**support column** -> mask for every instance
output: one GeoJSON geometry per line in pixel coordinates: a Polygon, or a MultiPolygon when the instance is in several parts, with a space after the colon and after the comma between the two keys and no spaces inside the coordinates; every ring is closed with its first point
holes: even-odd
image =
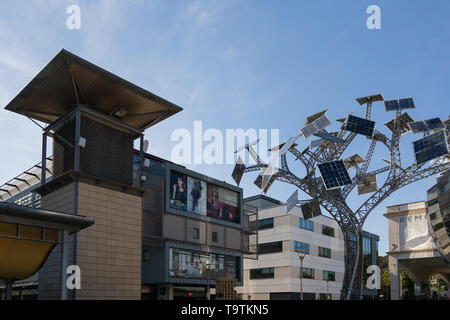
{"type": "Polygon", "coordinates": [[[8,300],[12,300],[12,293],[13,285],[14,281],[12,280],[7,280],[6,283],[6,294],[5,299],[8,300]]]}
{"type": "Polygon", "coordinates": [[[68,247],[68,232],[69,231],[65,230],[60,232],[61,238],[61,250],[60,271],[60,299],[63,300],[67,300],[67,288],[66,284],[67,280],[67,275],[66,271],[68,266],[68,256],[69,252],[68,247]]]}
{"type": "Polygon", "coordinates": [[[389,270],[390,282],[391,300],[400,300],[401,294],[400,288],[401,282],[398,263],[398,259],[397,258],[390,255],[389,256],[389,270]]]}

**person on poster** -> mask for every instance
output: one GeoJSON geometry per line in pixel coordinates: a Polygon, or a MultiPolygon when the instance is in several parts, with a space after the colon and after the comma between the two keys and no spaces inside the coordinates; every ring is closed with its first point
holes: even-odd
{"type": "Polygon", "coordinates": [[[175,208],[183,210],[186,210],[186,202],[187,194],[186,189],[185,182],[182,176],[177,176],[176,179],[176,183],[172,185],[172,190],[171,203],[175,208]]]}

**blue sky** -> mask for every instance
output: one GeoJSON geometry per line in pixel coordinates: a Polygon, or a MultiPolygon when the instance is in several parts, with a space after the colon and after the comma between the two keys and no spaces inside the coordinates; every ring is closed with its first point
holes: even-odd
{"type": "MultiPolygon", "coordinates": [[[[256,128],[279,129],[282,140],[297,133],[308,115],[326,107],[331,120],[346,116],[350,112],[362,116],[364,111],[353,99],[380,92],[388,99],[413,97],[418,108],[408,113],[416,120],[437,116],[446,119],[449,113],[448,98],[450,79],[450,3],[445,0],[423,1],[303,0],[282,2],[272,0],[222,1],[130,1],[120,0],[98,1],[29,0],[25,1],[0,1],[0,8],[0,181],[4,182],[39,161],[41,137],[39,128],[25,118],[2,109],[60,49],[64,48],[182,107],[182,112],[148,130],[145,135],[150,142],[149,152],[169,159],[171,148],[177,143],[170,141],[170,133],[177,128],[193,129],[193,120],[202,120],[204,128],[230,129],[241,128],[256,128]],[[81,30],[66,29],[66,7],[75,3],[81,7],[81,30]],[[373,3],[381,8],[381,30],[368,30],[366,26],[366,8],[373,3]]],[[[365,225],[365,229],[381,236],[380,250],[383,254],[387,249],[387,222],[383,215],[385,206],[426,199],[426,188],[432,184],[431,179],[407,187],[394,194],[373,211],[365,225]]],[[[232,165],[188,165],[189,168],[231,183],[232,165]]],[[[375,104],[373,114],[378,130],[389,133],[383,124],[393,115],[385,112],[383,104],[375,104]]],[[[296,189],[277,182],[267,194],[283,201],[296,189]]],[[[413,160],[411,142],[418,138],[408,133],[402,143],[405,164],[413,160]]],[[[260,191],[253,185],[254,176],[244,176],[242,185],[246,197],[256,194],[260,191]]],[[[368,145],[366,138],[358,138],[356,144],[344,156],[359,152],[363,156],[368,145]]],[[[388,155],[381,145],[376,148],[372,169],[382,165],[381,158],[388,155]]],[[[355,206],[359,203],[358,197],[352,196],[351,204],[355,206]]],[[[308,143],[299,140],[302,148],[308,143]]]]}

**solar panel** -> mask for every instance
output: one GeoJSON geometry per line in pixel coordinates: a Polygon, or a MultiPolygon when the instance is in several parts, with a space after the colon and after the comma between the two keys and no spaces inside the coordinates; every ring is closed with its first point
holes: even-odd
{"type": "Polygon", "coordinates": [[[321,146],[325,141],[324,139],[319,139],[311,141],[310,146],[311,149],[314,149],[321,146]]]}
{"type": "Polygon", "coordinates": [[[298,190],[295,190],[293,194],[287,199],[286,206],[287,213],[289,213],[296,205],[298,201],[298,190]]]}
{"type": "Polygon", "coordinates": [[[378,190],[377,183],[377,178],[376,174],[370,174],[372,175],[367,175],[361,178],[358,182],[358,194],[360,195],[375,192],[378,190]]]}
{"type": "Polygon", "coordinates": [[[416,134],[416,133],[428,131],[428,128],[424,121],[415,121],[417,122],[412,122],[408,124],[413,133],[416,134]]]}
{"type": "Polygon", "coordinates": [[[301,205],[302,214],[304,219],[307,220],[321,215],[321,211],[320,206],[318,201],[314,199],[301,205]]]}
{"type": "Polygon", "coordinates": [[[322,116],[312,122],[301,129],[301,131],[305,138],[307,138],[319,131],[332,124],[331,123],[326,117],[327,116],[322,116]]]}
{"type": "Polygon", "coordinates": [[[233,171],[232,173],[232,177],[236,183],[238,185],[239,185],[243,175],[246,168],[246,167],[242,160],[240,156],[239,156],[233,171]]]}
{"type": "Polygon", "coordinates": [[[371,137],[373,136],[375,127],[375,122],[373,121],[358,117],[351,115],[350,114],[347,118],[344,129],[348,131],[354,132],[360,134],[371,137]]]}
{"type": "Polygon", "coordinates": [[[397,100],[389,100],[384,102],[385,106],[385,110],[388,111],[399,110],[400,108],[399,101],[397,100]]]}
{"type": "Polygon", "coordinates": [[[358,98],[355,100],[361,105],[371,102],[382,101],[384,101],[384,96],[383,98],[382,94],[376,94],[378,95],[374,95],[358,98]]]}
{"type": "Polygon", "coordinates": [[[339,160],[335,161],[328,162],[322,163],[317,165],[319,169],[325,186],[328,190],[351,184],[351,180],[347,171],[344,164],[343,160],[339,160]]]}
{"type": "Polygon", "coordinates": [[[400,109],[411,109],[415,108],[415,104],[414,103],[413,98],[406,98],[404,99],[399,99],[399,103],[400,109]]]}
{"type": "Polygon", "coordinates": [[[404,134],[410,131],[409,123],[415,122],[414,121],[406,112],[400,116],[396,119],[393,119],[386,123],[384,124],[392,131],[394,131],[396,127],[397,128],[399,129],[401,134],[404,134]]]}
{"type": "Polygon", "coordinates": [[[258,188],[262,190],[263,193],[266,193],[270,187],[271,185],[275,180],[275,176],[272,176],[269,180],[269,181],[266,185],[264,189],[262,187],[262,177],[260,173],[255,180],[254,183],[258,188]]]}
{"type": "Polygon", "coordinates": [[[385,101],[385,110],[388,111],[392,111],[406,109],[410,109],[415,108],[415,104],[414,103],[413,98],[404,98],[406,99],[392,100],[385,101]]]}
{"type": "Polygon", "coordinates": [[[364,162],[364,159],[360,156],[357,154],[354,155],[346,159],[344,159],[344,164],[346,168],[347,169],[351,169],[349,168],[355,167],[360,164],[364,162]]]}
{"type": "Polygon", "coordinates": [[[288,139],[289,140],[285,143],[283,145],[280,150],[278,154],[280,156],[285,154],[295,143],[300,136],[300,134],[297,135],[292,137],[288,139]]]}
{"type": "Polygon", "coordinates": [[[446,136],[444,130],[440,131],[413,142],[414,151],[417,163],[420,164],[428,161],[448,153],[448,149],[446,136]]]}
{"type": "Polygon", "coordinates": [[[245,149],[257,144],[258,143],[260,139],[258,139],[256,140],[251,142],[239,148],[235,151],[235,153],[239,152],[245,149]]]}
{"type": "Polygon", "coordinates": [[[317,119],[325,115],[328,110],[328,108],[317,113],[307,117],[307,119],[304,125],[305,126],[311,123],[317,119]]]}
{"type": "Polygon", "coordinates": [[[424,122],[429,129],[432,130],[440,129],[445,128],[445,127],[440,118],[431,118],[433,119],[425,120],[424,121],[424,122]]]}
{"type": "Polygon", "coordinates": [[[341,144],[341,143],[345,142],[344,140],[337,137],[329,133],[325,130],[321,130],[321,131],[315,133],[314,135],[321,138],[333,143],[341,144]]]}

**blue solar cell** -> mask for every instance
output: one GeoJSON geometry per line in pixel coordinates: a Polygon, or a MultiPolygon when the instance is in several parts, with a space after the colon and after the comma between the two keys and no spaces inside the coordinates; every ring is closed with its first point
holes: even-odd
{"type": "Polygon", "coordinates": [[[385,110],[387,111],[391,111],[400,109],[399,101],[397,100],[389,100],[384,102],[385,106],[385,110]]]}
{"type": "Polygon", "coordinates": [[[418,140],[413,142],[413,146],[416,159],[417,163],[420,164],[444,155],[448,154],[448,148],[444,129],[431,135],[418,140]]]}
{"type": "Polygon", "coordinates": [[[343,160],[339,160],[337,161],[327,162],[319,164],[318,165],[319,170],[321,174],[323,181],[327,189],[332,189],[351,184],[351,180],[345,167],[343,160]]]}
{"type": "Polygon", "coordinates": [[[404,99],[399,99],[399,103],[400,109],[410,109],[415,108],[415,106],[414,102],[412,98],[406,98],[404,99]]]}
{"type": "Polygon", "coordinates": [[[432,118],[434,119],[424,120],[424,122],[429,129],[430,130],[441,129],[445,127],[440,118],[432,118]]]}
{"type": "Polygon", "coordinates": [[[346,122],[345,126],[345,130],[353,132],[367,136],[372,137],[374,133],[375,123],[374,121],[369,120],[351,115],[349,115],[346,122]]]}

